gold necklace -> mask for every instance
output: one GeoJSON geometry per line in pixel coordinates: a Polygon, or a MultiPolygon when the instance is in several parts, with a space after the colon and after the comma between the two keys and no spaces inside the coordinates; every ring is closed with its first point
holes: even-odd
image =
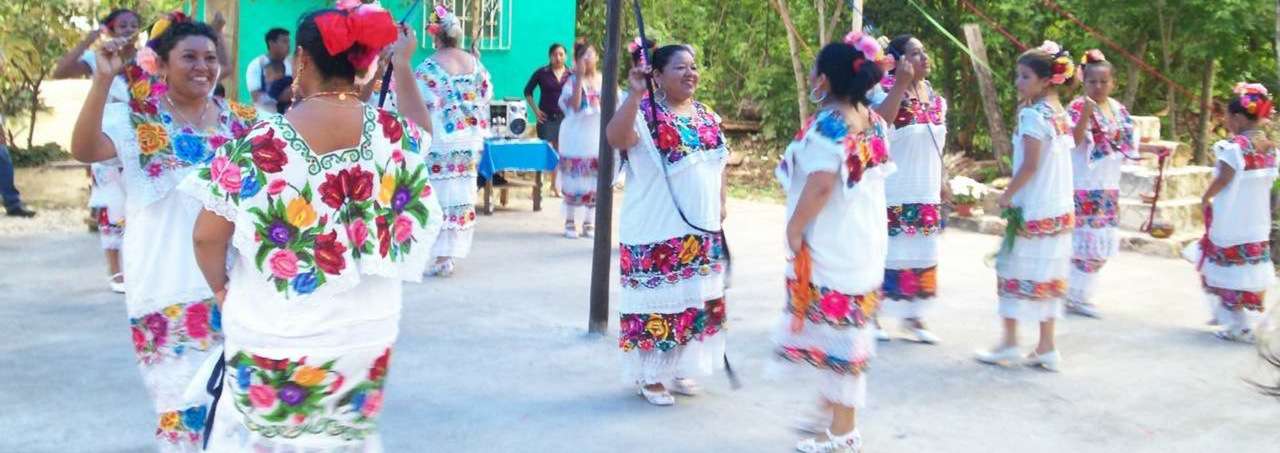
{"type": "Polygon", "coordinates": [[[345,101],[349,95],[354,99],[359,99],[359,93],[355,91],[327,91],[312,94],[305,97],[299,102],[305,102],[314,98],[336,96],[339,101],[345,101]]]}
{"type": "MultiPolygon", "coordinates": [[[[165,97],[169,105],[171,111],[179,119],[194,129],[202,129],[198,123],[190,121],[185,115],[183,115],[177,105],[167,93],[165,97]]],[[[208,108],[210,103],[209,98],[205,98],[204,106],[202,106],[200,116],[197,118],[202,121],[207,115],[208,108]]],[[[212,127],[202,128],[207,131],[213,129],[212,127]]]]}

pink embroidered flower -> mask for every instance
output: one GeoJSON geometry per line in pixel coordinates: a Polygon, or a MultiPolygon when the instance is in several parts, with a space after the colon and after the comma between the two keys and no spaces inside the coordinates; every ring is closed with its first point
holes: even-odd
{"type": "Polygon", "coordinates": [[[340,374],[335,373],[337,377],[332,383],[329,388],[328,393],[332,394],[337,392],[342,386],[345,380],[344,376],[340,374]]]}
{"type": "Polygon", "coordinates": [[[154,178],[159,177],[163,172],[163,166],[157,161],[153,161],[147,165],[146,170],[149,177],[154,178]]]}
{"type": "Polygon", "coordinates": [[[209,138],[209,144],[211,148],[215,149],[220,148],[224,144],[230,140],[228,138],[220,135],[216,135],[209,138]]]}
{"type": "Polygon", "coordinates": [[[625,336],[636,336],[640,334],[643,329],[643,324],[638,317],[633,316],[623,317],[620,327],[620,329],[625,336]]]}
{"type": "Polygon", "coordinates": [[[145,350],[146,344],[146,338],[144,333],[137,326],[131,327],[132,338],[133,344],[136,352],[141,352],[145,350]]]}
{"type": "Polygon", "coordinates": [[[926,227],[932,227],[938,224],[939,215],[935,206],[933,205],[923,205],[920,209],[920,224],[926,227]]]}
{"type": "Polygon", "coordinates": [[[367,239],[368,233],[367,226],[363,219],[357,219],[347,226],[347,234],[349,241],[355,249],[361,249],[367,239]]]}
{"type": "Polygon", "coordinates": [[[398,150],[394,150],[391,156],[392,161],[398,164],[404,164],[404,156],[402,150],[396,149],[398,150]]]}
{"type": "Polygon", "coordinates": [[[710,125],[704,125],[698,128],[698,136],[704,148],[715,148],[719,146],[719,135],[718,130],[710,125]]]}
{"type": "Polygon", "coordinates": [[[136,63],[148,74],[153,75],[157,74],[159,70],[158,55],[148,46],[143,46],[143,48],[137,51],[135,57],[136,63]]]}
{"type": "Polygon", "coordinates": [[[383,400],[383,394],[381,390],[373,390],[367,395],[361,408],[361,413],[367,418],[371,418],[378,414],[381,408],[383,400]]]}
{"type": "Polygon", "coordinates": [[[431,184],[426,184],[423,188],[419,195],[420,198],[428,198],[432,195],[433,191],[431,184]]]}
{"type": "Polygon", "coordinates": [[[885,162],[887,159],[887,151],[885,143],[883,139],[877,136],[870,138],[870,141],[871,162],[878,163],[885,162]]]}
{"type": "Polygon", "coordinates": [[[162,346],[167,335],[168,331],[168,320],[162,313],[153,313],[143,317],[143,323],[151,335],[156,346],[162,346]]]}
{"type": "Polygon", "coordinates": [[[630,248],[625,246],[620,248],[619,255],[620,264],[620,268],[623,273],[629,273],[632,267],[633,263],[633,257],[630,248]]]}
{"type": "MultiPolygon", "coordinates": [[[[224,183],[224,179],[229,179],[226,174],[235,166],[238,174],[238,167],[231,163],[230,159],[226,156],[218,156],[211,161],[210,166],[210,181],[216,183],[226,191],[231,192],[224,183]]],[[[239,189],[239,182],[235,185],[237,192],[239,189]]],[[[236,176],[237,180],[240,177],[236,176]]]]}
{"type": "Polygon", "coordinates": [[[151,88],[152,97],[156,98],[165,96],[167,93],[167,84],[162,81],[156,81],[152,83],[151,88]]]}
{"type": "Polygon", "coordinates": [[[276,396],[276,392],[270,387],[266,385],[251,385],[249,389],[249,398],[252,405],[257,409],[265,410],[271,407],[275,404],[276,396]]]}
{"type": "Polygon", "coordinates": [[[282,179],[277,179],[270,182],[267,189],[269,195],[276,196],[283,192],[288,185],[286,181],[282,179]]]}
{"type": "Polygon", "coordinates": [[[920,290],[920,284],[918,275],[914,272],[909,270],[907,270],[898,273],[899,279],[898,283],[901,293],[910,296],[915,296],[920,290]]]}
{"type": "Polygon", "coordinates": [[[835,291],[831,291],[822,298],[820,302],[820,307],[824,315],[829,318],[841,319],[847,316],[850,311],[850,297],[835,291]]]}
{"type": "Polygon", "coordinates": [[[1251,243],[1245,244],[1246,257],[1259,257],[1262,253],[1262,244],[1254,242],[1256,243],[1251,243]]]}
{"type": "Polygon", "coordinates": [[[393,234],[397,243],[404,243],[412,238],[413,223],[408,216],[401,215],[397,217],[393,227],[393,234]]]}
{"type": "Polygon", "coordinates": [[[269,263],[273,276],[280,279],[287,280],[293,278],[298,272],[298,258],[291,250],[279,250],[269,258],[269,263]]]}
{"type": "Polygon", "coordinates": [[[187,333],[192,339],[201,340],[209,337],[210,314],[209,305],[202,303],[195,303],[188,306],[186,312],[186,316],[184,321],[187,333]]]}

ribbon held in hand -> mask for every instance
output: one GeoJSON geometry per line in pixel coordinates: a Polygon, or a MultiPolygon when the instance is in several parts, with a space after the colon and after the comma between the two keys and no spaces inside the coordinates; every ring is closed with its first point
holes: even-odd
{"type": "Polygon", "coordinates": [[[812,261],[810,249],[807,244],[803,244],[801,249],[794,258],[793,265],[795,279],[789,282],[789,292],[792,302],[793,317],[790,324],[790,328],[793,333],[797,333],[803,330],[803,324],[809,306],[816,297],[811,284],[812,270],[812,261]]]}
{"type": "Polygon", "coordinates": [[[333,12],[316,17],[316,23],[326,49],[331,57],[348,51],[347,59],[360,71],[368,69],[382,49],[397,40],[397,29],[391,16],[387,11],[373,8],[362,7],[340,12],[333,12]],[[348,52],[357,44],[363,47],[357,51],[348,52]]]}

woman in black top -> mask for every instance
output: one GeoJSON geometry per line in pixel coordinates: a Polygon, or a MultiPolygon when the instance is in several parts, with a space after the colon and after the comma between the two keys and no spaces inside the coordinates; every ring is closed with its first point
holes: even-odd
{"type": "MultiPolygon", "coordinates": [[[[539,138],[550,143],[552,147],[558,150],[559,146],[558,140],[560,125],[564,115],[558,103],[564,85],[570,76],[570,72],[565,65],[566,59],[566,50],[561,44],[556,43],[551,46],[548,52],[549,64],[536,70],[532,75],[525,87],[524,92],[527,103],[533,108],[537,121],[537,134],[539,138]],[[540,89],[540,101],[535,103],[533,99],[533,94],[535,87],[540,89]]],[[[551,186],[552,196],[558,196],[554,173],[551,173],[551,186]]]]}

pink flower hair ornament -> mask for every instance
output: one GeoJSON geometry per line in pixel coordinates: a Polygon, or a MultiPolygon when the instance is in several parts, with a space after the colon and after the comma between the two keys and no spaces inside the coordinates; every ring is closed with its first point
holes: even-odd
{"type": "Polygon", "coordinates": [[[1052,75],[1049,82],[1054,85],[1062,85],[1075,77],[1075,65],[1069,53],[1054,41],[1046,40],[1037,49],[1048,54],[1053,58],[1052,71],[1052,75]]]}
{"type": "Polygon", "coordinates": [[[881,68],[887,71],[895,63],[887,55],[878,41],[873,37],[860,31],[855,31],[847,34],[843,40],[844,43],[853,47],[863,54],[866,59],[855,59],[852,69],[856,72],[860,69],[864,61],[869,60],[874,62],[881,66],[881,68]]]}
{"type": "Polygon", "coordinates": [[[1249,83],[1241,82],[1236,84],[1232,92],[1237,95],[1239,102],[1245,109],[1249,113],[1257,118],[1262,119],[1270,118],[1273,110],[1273,105],[1267,89],[1264,85],[1257,83],[1249,83]]]}
{"type": "Polygon", "coordinates": [[[428,33],[435,36],[446,36],[459,39],[462,35],[461,23],[455,14],[442,4],[436,4],[429,19],[429,24],[427,28],[428,33]]]}
{"type": "Polygon", "coordinates": [[[155,51],[149,46],[143,46],[140,50],[137,51],[135,58],[138,65],[145,72],[149,75],[156,75],[159,70],[159,58],[155,51]]]}

